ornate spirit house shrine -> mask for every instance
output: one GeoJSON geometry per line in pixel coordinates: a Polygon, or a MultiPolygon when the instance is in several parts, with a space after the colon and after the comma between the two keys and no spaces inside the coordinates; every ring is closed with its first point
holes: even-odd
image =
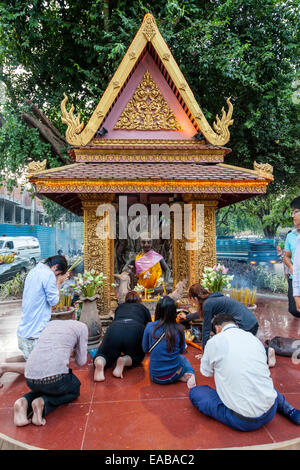
{"type": "Polygon", "coordinates": [[[147,14],[124,57],[86,126],[73,114],[74,106],[67,110],[67,96],[63,99],[61,106],[63,121],[67,126],[66,139],[72,147],[70,153],[74,161],[72,165],[32,173],[29,180],[33,183],[38,194],[45,196],[78,215],[84,215],[85,269],[103,272],[109,279],[101,295],[102,312],[108,311],[114,294],[112,286],[114,269],[115,239],[100,239],[96,233],[100,218],[96,212],[99,205],[110,203],[118,210],[120,196],[127,196],[128,207],[138,201],[150,208],[150,204],[190,204],[194,231],[201,230],[196,225],[196,205],[201,204],[205,209],[201,228],[204,236],[201,248],[186,250],[186,239],[177,239],[174,235],[174,226],[171,231],[172,275],[174,284],[187,277],[189,285],[199,280],[204,266],[212,266],[216,261],[215,209],[264,193],[269,182],[273,179],[270,165],[255,165],[253,170],[231,166],[224,163],[224,158],[232,150],[225,147],[230,138],[229,128],[233,123],[233,106],[228,98],[226,108],[210,127],[190,88],[159,31],[152,15],[147,14]]]}

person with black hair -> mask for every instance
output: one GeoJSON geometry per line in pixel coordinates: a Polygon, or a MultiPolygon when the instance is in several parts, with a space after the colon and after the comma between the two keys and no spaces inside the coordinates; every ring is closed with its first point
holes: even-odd
{"type": "MultiPolygon", "coordinates": [[[[288,309],[291,314],[296,318],[300,318],[300,297],[298,303],[298,308],[296,302],[294,291],[293,281],[294,277],[294,261],[296,260],[296,254],[297,240],[300,239],[300,196],[298,196],[290,203],[291,209],[291,215],[293,219],[294,225],[295,228],[288,233],[286,237],[284,251],[284,263],[287,267],[289,271],[288,282],[288,301],[289,305],[288,309]]],[[[299,265],[300,263],[300,250],[297,256],[299,258],[299,265]]],[[[297,271],[295,275],[296,277],[296,283],[297,281],[297,271]]],[[[297,270],[297,262],[296,264],[296,272],[297,270]]],[[[299,288],[299,297],[300,296],[300,290],[299,288]]],[[[299,287],[300,285],[300,279],[299,281],[299,287]]]]}
{"type": "Polygon", "coordinates": [[[24,375],[25,363],[38,340],[41,333],[51,318],[51,307],[56,305],[59,300],[59,293],[61,284],[68,278],[69,274],[67,272],[68,264],[64,256],[55,255],[46,259],[44,263],[40,262],[29,272],[25,280],[22,301],[22,310],[20,322],[17,330],[18,342],[18,346],[24,356],[18,357],[12,362],[6,362],[0,365],[0,377],[6,372],[15,372],[24,375]]]}
{"type": "Polygon", "coordinates": [[[115,364],[112,374],[116,377],[123,378],[123,372],[125,367],[135,367],[141,364],[145,355],[142,348],[142,340],[145,327],[147,323],[152,321],[149,310],[143,305],[139,294],[134,291],[129,291],[125,298],[125,302],[119,305],[115,311],[114,320],[107,330],[94,358],[94,381],[101,382],[105,380],[104,369],[115,364]]]}
{"type": "Polygon", "coordinates": [[[31,423],[37,426],[42,426],[46,424],[45,416],[50,412],[59,406],[69,403],[80,396],[80,389],[81,383],[69,367],[71,357],[74,357],[75,363],[79,366],[86,364],[87,356],[88,330],[87,325],[79,321],[73,320],[55,320],[48,323],[41,334],[38,342],[26,362],[25,373],[26,384],[30,390],[17,400],[14,405],[14,422],[16,426],[25,426],[31,423]]]}
{"type": "Polygon", "coordinates": [[[196,385],[195,373],[189,362],[183,355],[186,346],[183,326],[176,322],[177,313],[175,301],[168,296],[165,296],[158,301],[155,313],[155,321],[147,325],[145,329],[142,344],[144,352],[150,352],[150,360],[149,367],[150,377],[153,382],[160,384],[167,384],[179,381],[187,382],[188,389],[196,385]]]}
{"type": "Polygon", "coordinates": [[[233,316],[228,314],[218,314],[213,320],[213,328],[216,333],[207,343],[201,362],[200,371],[205,377],[214,377],[216,390],[208,386],[196,386],[189,391],[189,397],[192,403],[200,412],[221,422],[236,430],[245,431],[256,430],[271,421],[274,417],[277,411],[282,414],[295,424],[300,425],[300,410],[296,409],[286,401],[285,397],[275,390],[266,359],[265,349],[261,341],[252,334],[239,328],[233,316]]]}
{"type": "Polygon", "coordinates": [[[202,337],[202,346],[204,351],[208,340],[210,339],[211,327],[213,319],[216,315],[230,313],[235,319],[240,328],[246,331],[251,331],[255,336],[258,330],[258,322],[256,316],[244,305],[235,299],[226,296],[221,292],[210,292],[200,284],[193,284],[189,289],[188,297],[191,304],[197,308],[198,317],[203,320],[202,337]]]}

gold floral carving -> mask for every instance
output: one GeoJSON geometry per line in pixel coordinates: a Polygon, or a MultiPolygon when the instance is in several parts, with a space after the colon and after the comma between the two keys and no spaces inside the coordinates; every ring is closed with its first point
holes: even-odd
{"type": "Polygon", "coordinates": [[[81,154],[83,155],[77,154],[76,157],[76,162],[154,162],[159,163],[166,162],[170,163],[175,162],[223,162],[224,159],[222,154],[212,154],[196,155],[192,154],[188,150],[186,154],[180,153],[174,153],[167,155],[162,154],[148,155],[138,154],[134,155],[130,154],[118,154],[114,153],[110,154],[81,154]]]}
{"type": "Polygon", "coordinates": [[[37,191],[45,193],[72,193],[118,193],[129,192],[174,193],[208,194],[229,193],[261,194],[265,192],[268,182],[264,181],[255,182],[251,181],[247,182],[233,182],[211,181],[212,182],[172,180],[167,181],[141,180],[83,180],[46,179],[42,178],[36,179],[33,176],[29,181],[33,183],[36,187],[37,191]]]}
{"type": "Polygon", "coordinates": [[[151,14],[147,14],[145,17],[142,27],[142,31],[147,41],[151,41],[154,37],[156,33],[156,29],[157,29],[154,19],[151,14]]]}
{"type": "Polygon", "coordinates": [[[83,121],[81,124],[80,119],[80,113],[76,118],[73,113],[74,111],[74,105],[72,105],[70,111],[66,111],[66,104],[68,100],[68,96],[64,93],[64,98],[61,103],[62,121],[63,123],[67,125],[66,138],[69,143],[71,143],[81,132],[84,126],[84,125],[83,121]]]}
{"type": "Polygon", "coordinates": [[[136,52],[134,51],[130,51],[129,54],[130,59],[132,60],[136,58],[136,52]]]}
{"type": "Polygon", "coordinates": [[[228,153],[232,150],[228,148],[204,148],[200,141],[195,140],[181,139],[172,140],[172,139],[110,139],[109,138],[104,140],[100,138],[94,138],[92,141],[93,147],[93,151],[95,146],[99,147],[110,147],[114,148],[121,147],[122,149],[127,148],[152,148],[153,146],[158,147],[163,147],[167,146],[168,148],[173,147],[193,147],[197,149],[215,152],[220,151],[228,153]]]}
{"type": "MultiPolygon", "coordinates": [[[[174,288],[181,280],[188,279],[188,285],[190,285],[189,274],[190,269],[189,264],[188,254],[185,248],[187,240],[185,240],[183,223],[182,222],[181,230],[182,234],[181,238],[176,238],[175,234],[174,219],[174,214],[175,213],[171,212],[171,228],[172,256],[172,271],[174,288]]],[[[183,203],[180,203],[181,208],[183,214],[183,203]]]]}
{"type": "MultiPolygon", "coordinates": [[[[104,284],[103,288],[100,292],[100,296],[97,302],[100,315],[107,315],[110,309],[111,289],[111,284],[113,281],[113,272],[112,253],[114,249],[114,241],[108,238],[103,239],[99,238],[99,230],[98,226],[100,218],[97,216],[96,212],[99,205],[104,204],[111,204],[114,198],[113,194],[106,195],[93,194],[91,195],[81,194],[81,198],[84,215],[84,246],[85,250],[84,263],[84,268],[89,271],[94,268],[97,273],[103,272],[107,279],[104,284]]],[[[109,224],[109,218],[107,218],[107,224],[109,224]]],[[[105,227],[108,233],[109,227],[105,227]]]]}
{"type": "Polygon", "coordinates": [[[200,203],[204,204],[204,241],[203,245],[199,250],[195,251],[195,282],[201,282],[203,273],[206,266],[213,267],[216,262],[216,231],[215,212],[218,204],[217,200],[213,201],[209,201],[201,199],[194,202],[200,204],[200,203]]]}
{"type": "MultiPolygon", "coordinates": [[[[215,215],[215,211],[217,207],[219,195],[216,195],[213,200],[204,194],[201,198],[191,194],[183,195],[185,202],[192,205],[192,224],[191,229],[193,233],[198,233],[200,241],[203,233],[203,240],[199,245],[199,249],[187,249],[188,244],[192,239],[189,235],[186,239],[185,235],[180,239],[176,239],[174,233],[174,217],[172,217],[172,247],[173,277],[175,285],[184,279],[188,279],[188,286],[201,281],[205,266],[213,266],[216,262],[216,238],[215,215]],[[203,218],[196,218],[196,204],[203,204],[203,218]]],[[[182,233],[184,234],[184,229],[182,226],[182,233]]]]}
{"type": "Polygon", "coordinates": [[[182,130],[168,104],[162,95],[158,87],[154,81],[148,70],[144,76],[142,81],[138,86],[134,94],[127,104],[118,121],[114,128],[115,129],[138,130],[182,130]]]}

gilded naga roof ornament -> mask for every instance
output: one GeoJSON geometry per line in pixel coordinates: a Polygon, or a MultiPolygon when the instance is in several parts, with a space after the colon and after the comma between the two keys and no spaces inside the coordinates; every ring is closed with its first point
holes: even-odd
{"type": "Polygon", "coordinates": [[[80,119],[80,113],[76,118],[73,114],[74,110],[74,106],[73,103],[69,112],[66,109],[66,104],[68,100],[68,96],[64,93],[64,98],[61,103],[61,111],[63,116],[62,119],[62,123],[66,124],[68,127],[66,133],[66,139],[68,142],[72,142],[81,132],[84,126],[84,125],[83,121],[81,124],[80,119]]]}
{"type": "Polygon", "coordinates": [[[27,168],[27,172],[28,174],[32,174],[45,170],[47,162],[47,161],[45,158],[42,162],[40,161],[33,161],[28,163],[27,168]]]}
{"type": "Polygon", "coordinates": [[[232,118],[233,110],[233,106],[230,100],[230,96],[226,101],[226,102],[228,106],[228,112],[226,113],[223,106],[221,111],[222,113],[222,118],[220,119],[217,113],[216,117],[216,121],[213,123],[213,127],[216,133],[219,137],[221,141],[220,144],[223,145],[228,142],[230,138],[230,134],[228,128],[232,125],[234,121],[232,118]]]}
{"type": "Polygon", "coordinates": [[[269,178],[273,179],[273,166],[267,163],[257,163],[255,160],[254,163],[254,170],[260,175],[269,178]]]}

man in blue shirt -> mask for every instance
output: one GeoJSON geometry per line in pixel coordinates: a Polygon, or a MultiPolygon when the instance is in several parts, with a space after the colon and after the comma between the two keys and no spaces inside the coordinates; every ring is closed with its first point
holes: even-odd
{"type": "Polygon", "coordinates": [[[51,308],[57,304],[59,300],[59,293],[61,284],[67,279],[69,273],[65,274],[68,266],[65,257],[58,255],[46,259],[45,263],[40,263],[33,269],[29,273],[26,278],[24,288],[22,302],[22,313],[20,323],[17,331],[19,347],[23,353],[26,360],[43,330],[51,317],[51,308]]]}
{"type": "MultiPolygon", "coordinates": [[[[22,300],[22,312],[20,322],[17,331],[19,349],[21,350],[26,361],[38,340],[41,333],[51,318],[51,308],[57,304],[59,300],[60,285],[68,278],[67,268],[68,268],[66,257],[57,255],[52,257],[47,258],[44,263],[40,263],[28,273],[25,282],[22,300]]],[[[0,365],[0,377],[6,372],[24,373],[25,366],[25,362],[8,362],[0,365]]]]}
{"type": "Polygon", "coordinates": [[[300,230],[300,195],[291,202],[292,216],[295,228],[287,235],[285,243],[284,252],[284,264],[288,267],[290,275],[288,281],[288,289],[289,311],[293,316],[300,318],[300,314],[299,307],[297,308],[296,303],[294,298],[293,287],[294,267],[297,239],[299,238],[300,230]]]}

